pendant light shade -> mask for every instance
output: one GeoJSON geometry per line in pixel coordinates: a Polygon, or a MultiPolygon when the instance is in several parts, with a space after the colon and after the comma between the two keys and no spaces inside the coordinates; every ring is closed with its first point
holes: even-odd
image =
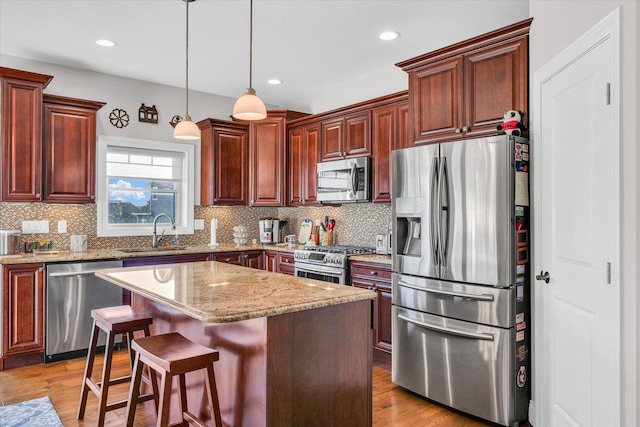
{"type": "Polygon", "coordinates": [[[250,0],[250,34],[249,79],[249,86],[244,93],[236,102],[232,114],[234,118],[241,120],[260,120],[266,118],[267,114],[266,108],[263,101],[257,96],[255,91],[252,87],[252,39],[253,5],[253,0],[250,0]]]}
{"type": "Polygon", "coordinates": [[[186,61],[185,59],[186,71],[185,96],[186,112],[185,116],[177,123],[174,129],[173,137],[177,139],[182,139],[191,140],[200,139],[201,135],[201,131],[196,124],[192,122],[191,118],[188,113],[189,101],[188,95],[189,91],[188,83],[189,81],[189,9],[189,3],[196,0],[183,0],[186,4],[186,61]]]}

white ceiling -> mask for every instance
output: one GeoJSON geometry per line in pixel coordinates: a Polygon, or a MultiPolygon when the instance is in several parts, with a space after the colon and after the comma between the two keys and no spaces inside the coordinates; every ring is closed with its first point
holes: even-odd
{"type": "MultiPolygon", "coordinates": [[[[529,14],[528,0],[468,1],[398,0],[254,0],[253,86],[265,103],[284,108],[316,113],[406,89],[408,76],[395,63],[527,18],[529,14]],[[376,36],[385,29],[401,32],[401,38],[388,42],[380,41],[376,36]],[[285,83],[274,87],[265,82],[272,77],[281,78],[285,83]]],[[[0,0],[0,54],[69,66],[179,87],[185,85],[185,2],[181,0],[0,0]],[[113,39],[119,44],[113,48],[98,47],[94,42],[100,38],[113,39]]],[[[190,4],[189,89],[237,98],[249,84],[249,0],[198,0],[190,4]]]]}

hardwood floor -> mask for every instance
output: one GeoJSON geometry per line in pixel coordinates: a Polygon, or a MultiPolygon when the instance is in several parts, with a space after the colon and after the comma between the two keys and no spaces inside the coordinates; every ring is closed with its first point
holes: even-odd
{"type": "MultiPolygon", "coordinates": [[[[79,426],[93,426],[96,422],[97,399],[90,393],[84,421],[76,421],[76,415],[85,358],[42,365],[37,365],[0,372],[0,404],[6,405],[45,396],[49,396],[64,425],[68,427],[79,426]]],[[[390,365],[379,360],[374,363],[373,374],[373,426],[378,427],[394,426],[399,427],[419,425],[425,427],[469,427],[491,425],[426,401],[418,396],[404,390],[391,382],[390,365]]],[[[127,353],[119,350],[114,357],[113,376],[125,375],[129,369],[127,353]]],[[[156,420],[155,413],[149,413],[141,404],[136,413],[135,426],[154,426],[156,420]]],[[[105,426],[123,426],[125,419],[125,408],[107,412],[105,426]]],[[[128,383],[109,388],[109,401],[126,398],[128,390],[128,383]]],[[[98,357],[95,362],[94,377],[101,374],[102,358],[98,357]]]]}

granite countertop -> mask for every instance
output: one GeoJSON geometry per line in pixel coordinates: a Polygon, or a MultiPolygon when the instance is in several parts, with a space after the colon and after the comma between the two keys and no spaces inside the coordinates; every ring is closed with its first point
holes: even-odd
{"type": "Polygon", "coordinates": [[[144,297],[162,303],[199,320],[212,323],[224,323],[301,311],[362,300],[375,299],[375,292],[369,290],[319,281],[217,262],[195,262],[189,263],[107,269],[98,271],[96,275],[144,297]]]}
{"type": "Polygon", "coordinates": [[[392,259],[390,255],[376,254],[367,254],[365,255],[353,255],[349,257],[349,262],[355,261],[359,261],[375,263],[384,264],[391,266],[392,262],[392,259]]]}
{"type": "Polygon", "coordinates": [[[299,246],[289,247],[285,244],[273,245],[257,245],[237,246],[233,244],[228,244],[222,243],[215,246],[205,245],[179,246],[175,247],[165,246],[155,249],[150,247],[146,248],[98,249],[81,252],[59,251],[53,251],[50,253],[41,253],[37,254],[29,253],[22,253],[18,255],[14,255],[0,256],[0,264],[50,263],[57,262],[80,261],[89,261],[105,259],[120,259],[140,257],[190,254],[205,253],[228,252],[239,252],[255,250],[269,250],[293,252],[299,246]]]}

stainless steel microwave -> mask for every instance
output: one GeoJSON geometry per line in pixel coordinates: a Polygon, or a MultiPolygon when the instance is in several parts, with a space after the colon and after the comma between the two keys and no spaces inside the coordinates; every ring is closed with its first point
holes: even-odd
{"type": "Polygon", "coordinates": [[[370,202],[370,190],[371,182],[370,178],[371,164],[371,159],[368,155],[367,157],[347,158],[347,159],[323,162],[317,164],[317,200],[321,202],[332,203],[359,202],[370,202]]]}

